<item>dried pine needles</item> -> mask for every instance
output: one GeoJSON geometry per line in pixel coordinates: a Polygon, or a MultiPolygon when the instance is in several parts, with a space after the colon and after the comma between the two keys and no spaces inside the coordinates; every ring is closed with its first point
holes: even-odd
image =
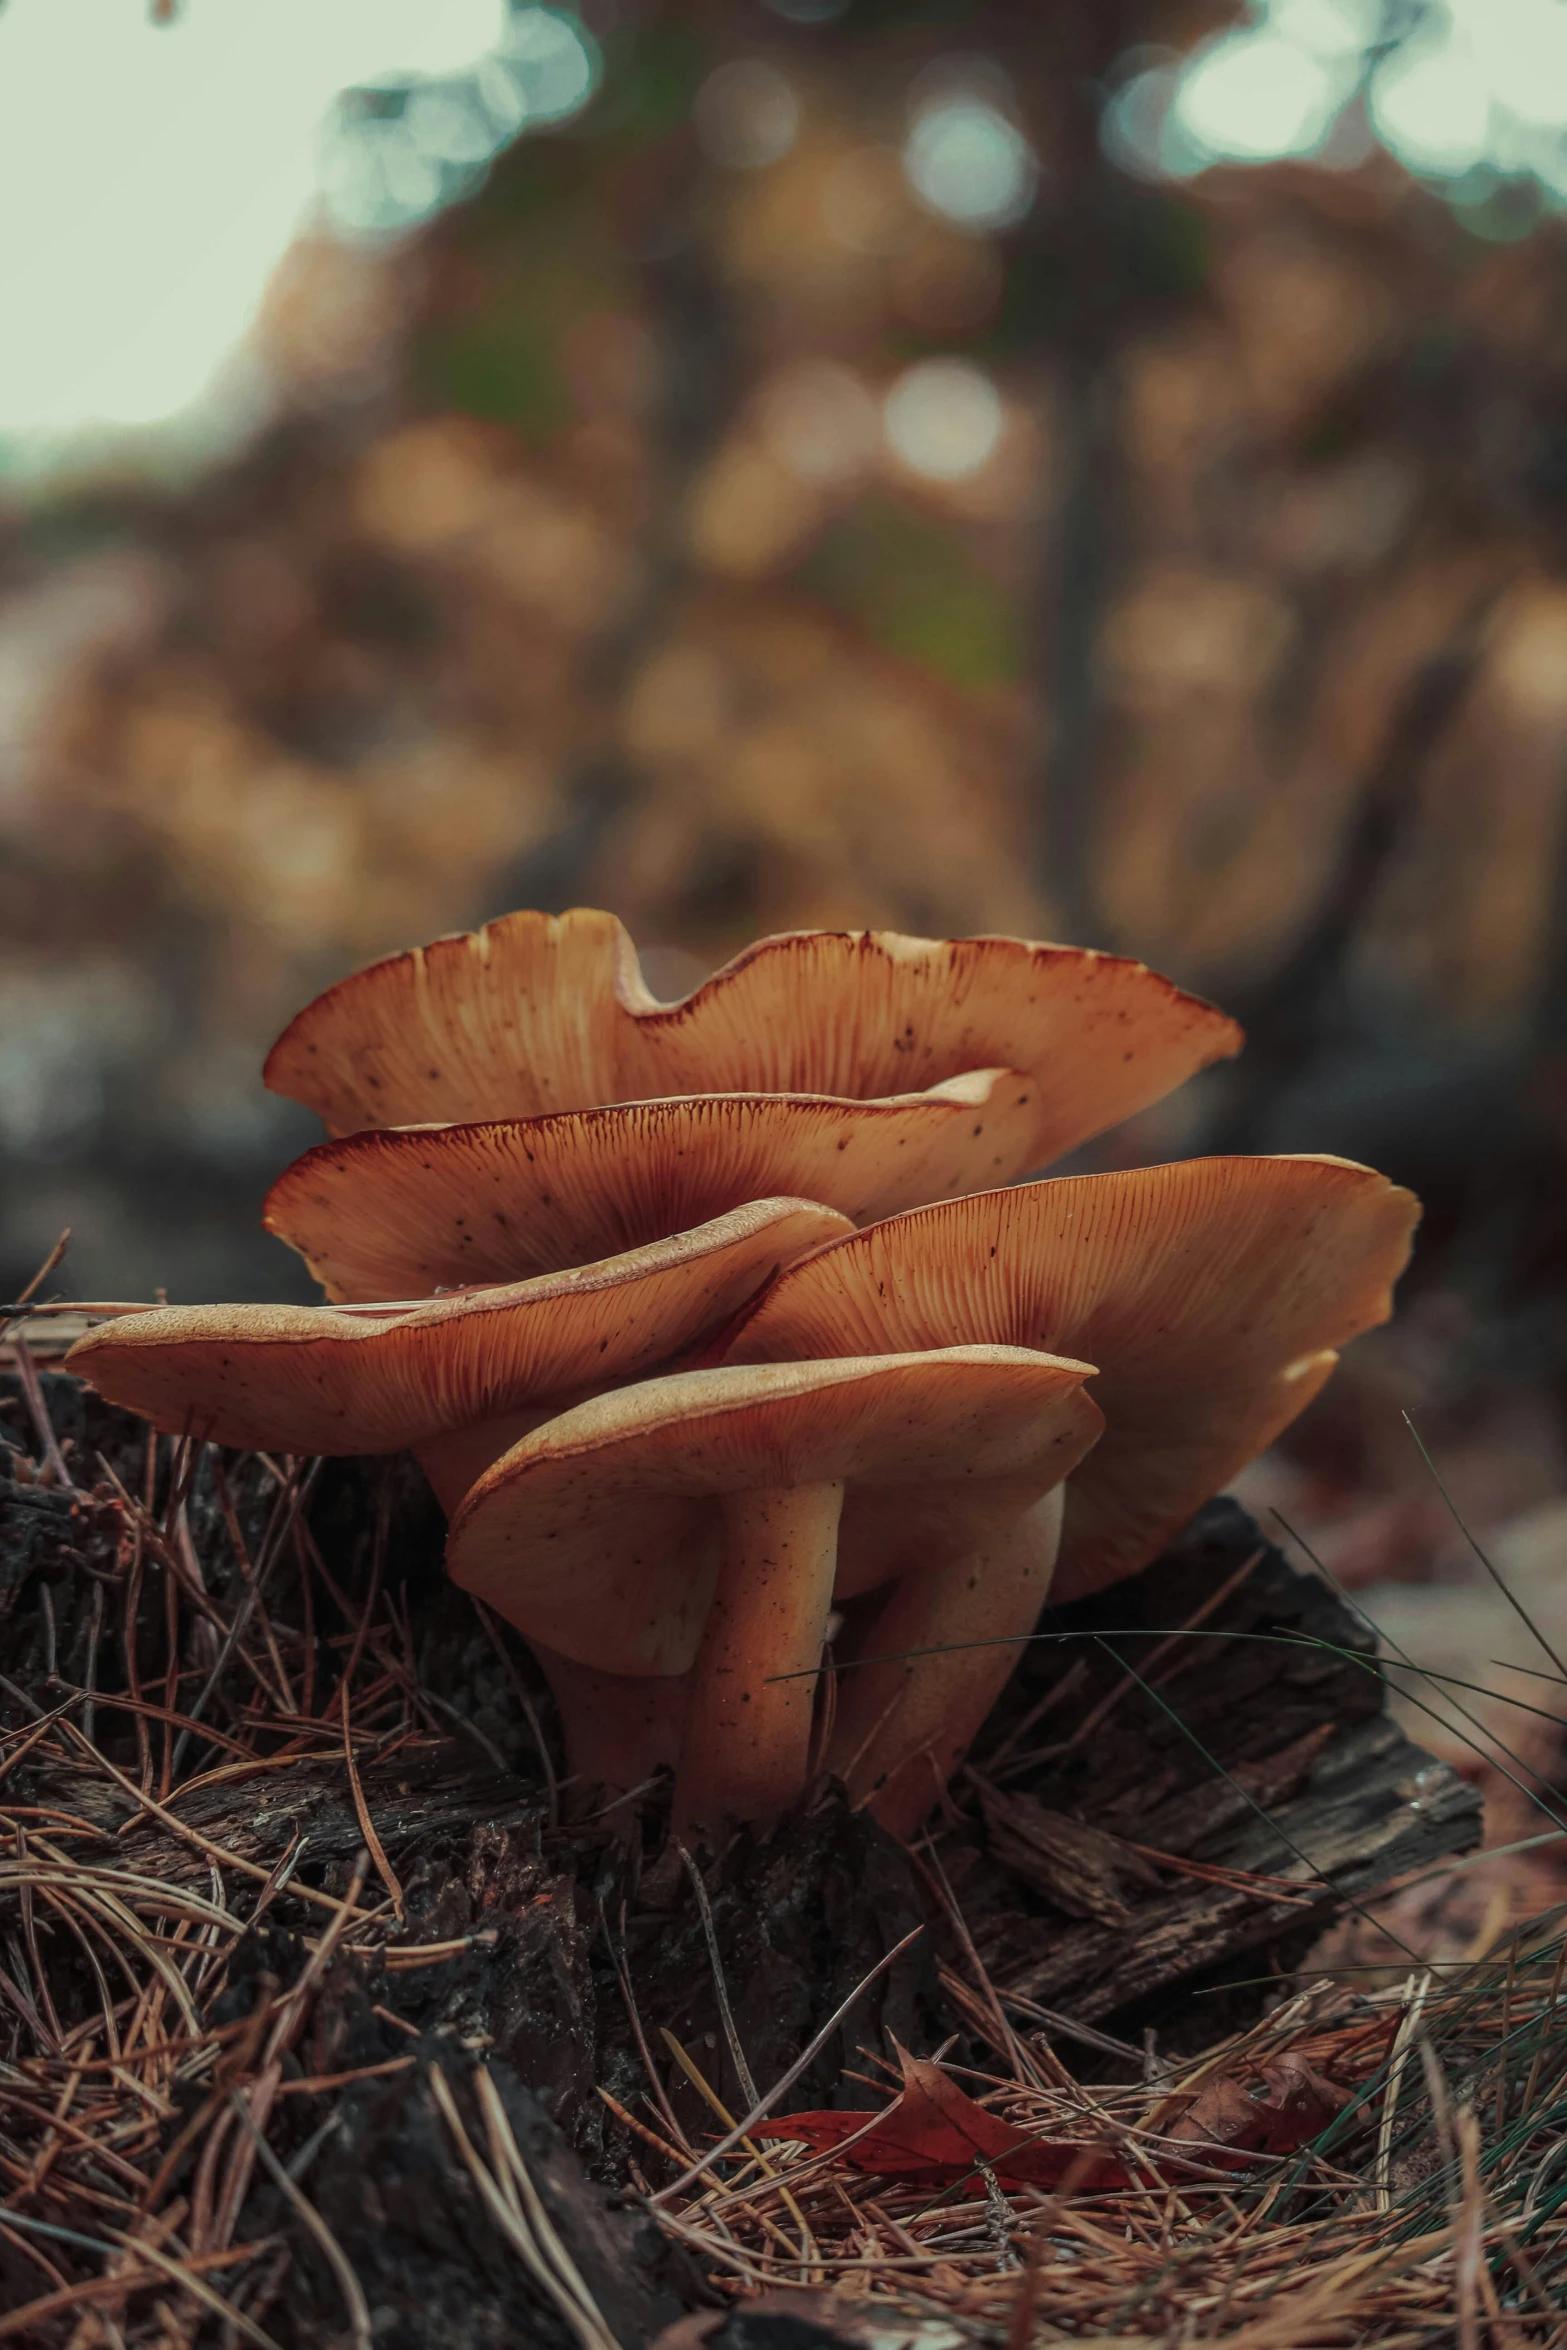
{"type": "Polygon", "coordinates": [[[671,2223],[731,2292],[804,2285],[948,2316],[993,2338],[1213,2342],[1255,2350],[1360,2343],[1554,2344],[1567,2338],[1567,2004],[1562,1999],[1563,1919],[1553,1920],[1437,1982],[1426,1972],[1398,1990],[1365,1994],[1325,1981],[1170,2079],[1104,2090],[1073,2081],[966,2076],[963,2085],[988,2109],[1058,2147],[1080,2146],[1085,2172],[1111,2152],[1131,2179],[1107,2194],[1059,2191],[1004,2184],[990,2171],[940,2183],[866,2176],[848,2155],[824,2158],[762,2141],[753,2160],[673,2209],[671,2223]],[[1231,2153],[1236,2114],[1284,2084],[1310,2084],[1314,2143],[1288,2156],[1231,2153]]]}

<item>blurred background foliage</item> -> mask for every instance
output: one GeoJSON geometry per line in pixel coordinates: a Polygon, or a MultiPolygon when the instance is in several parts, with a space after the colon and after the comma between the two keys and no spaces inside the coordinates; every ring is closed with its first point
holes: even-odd
{"type": "MultiPolygon", "coordinates": [[[[1443,1549],[1397,1414],[1415,1408],[1483,1523],[1508,1521],[1561,1492],[1567,1375],[1567,839],[1567,4],[1544,0],[585,0],[580,10],[479,0],[397,0],[380,67],[349,54],[350,0],[281,1],[226,88],[225,143],[294,140],[304,178],[265,240],[222,274],[241,326],[165,392],[113,393],[114,350],[183,351],[174,305],[223,181],[223,144],[181,148],[201,91],[135,152],[167,161],[167,217],[118,219],[146,164],[107,174],[130,95],[89,125],[106,187],[92,240],[51,253],[34,339],[87,329],[71,391],[0,398],[0,1077],[4,1282],[14,1288],[68,1222],[77,1295],[308,1296],[303,1269],[255,1228],[261,1186],[314,1129],[258,1085],[264,1046],[310,993],[365,959],[519,905],[613,907],[672,997],[756,933],[803,924],[1055,936],[1138,954],[1247,1019],[1248,1056],[1095,1148],[1092,1165],[1213,1148],[1339,1149],[1415,1183],[1431,1206],[1404,1326],[1320,1407],[1281,1477],[1312,1523],[1359,1526],[1362,1580],[1443,1549]]],[[[73,22],[71,73],[157,96],[238,21],[224,1],[47,0],[73,22]]],[[[41,0],[0,8],[0,116],[52,121],[41,0]]]]}

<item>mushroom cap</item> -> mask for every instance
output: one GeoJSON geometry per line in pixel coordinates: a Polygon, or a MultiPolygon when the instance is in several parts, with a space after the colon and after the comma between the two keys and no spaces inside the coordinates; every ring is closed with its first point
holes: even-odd
{"type": "Polygon", "coordinates": [[[731,1315],[795,1254],[849,1226],[838,1214],[802,1199],[755,1201],[701,1226],[602,1262],[538,1279],[371,1310],[265,1305],[167,1307],[102,1326],[77,1342],[69,1366],[111,1401],[141,1413],[157,1426],[237,1446],[311,1454],[366,1454],[397,1450],[594,1383],[629,1377],[665,1360],[731,1315]]]}
{"type": "Polygon", "coordinates": [[[1408,1260],[1419,1202],[1376,1172],[1334,1157],[1220,1158],[1036,1183],[925,1208],[831,1243],[785,1272],[724,1347],[725,1360],[749,1363],[983,1341],[1084,1356],[1100,1365],[1092,1391],[1104,1412],[1107,1432],[1069,1484],[1053,1599],[1070,1600],[1137,1571],[1248,1461],[1267,1447],[1323,1386],[1345,1342],[1390,1315],[1392,1285],[1408,1260]]]}
{"type": "Polygon", "coordinates": [[[308,1150],[272,1185],[263,1216],[268,1228],[296,1248],[335,1301],[418,1295],[454,1284],[518,1279],[610,1255],[697,1224],[738,1203],[787,1193],[818,1200],[859,1222],[1011,1178],[1026,1165],[1038,1107],[1034,1086],[1006,1071],[984,1071],[907,1098],[861,1103],[810,1096],[732,1094],[658,1101],[475,1124],[367,1130],[308,1150]]]}
{"type": "Polygon", "coordinates": [[[692,1665],[715,1585],[723,1538],[722,1495],[842,1480],[848,1488],[839,1559],[856,1542],[848,1506],[864,1490],[867,1525],[891,1502],[917,1543],[930,1516],[962,1539],[966,1517],[982,1523],[1004,1505],[1019,1510],[1066,1475],[1099,1433],[1100,1414],[1082,1389],[1091,1367],[1021,1349],[981,1345],[863,1359],[729,1367],[671,1374],[594,1397],[527,1435],[481,1477],[454,1514],[446,1557],[451,1576],[530,1636],[578,1662],[625,1674],[675,1674],[692,1665]]]}
{"type": "Polygon", "coordinates": [[[317,1111],[333,1134],[429,1119],[528,1116],[617,1100],[617,1043],[626,1011],[653,1007],[630,939],[616,916],[577,908],[558,917],[526,911],[380,960],[330,987],[299,1013],[274,1044],[263,1067],[266,1086],[317,1111]]]}
{"type": "Polygon", "coordinates": [[[789,1091],[863,1100],[906,1095],[971,1071],[1010,1068],[1036,1082],[1040,1099],[1028,1164],[1053,1158],[1159,1097],[1242,1042],[1235,1022],[1136,962],[1081,949],[994,936],[945,942],[873,932],[789,932],[754,943],[677,1005],[660,1006],[645,988],[630,937],[612,916],[582,908],[556,918],[526,911],[373,965],[327,991],[298,1015],[267,1057],[266,1084],[318,1110],[332,1132],[451,1119],[472,1122],[688,1094],[789,1091]]]}

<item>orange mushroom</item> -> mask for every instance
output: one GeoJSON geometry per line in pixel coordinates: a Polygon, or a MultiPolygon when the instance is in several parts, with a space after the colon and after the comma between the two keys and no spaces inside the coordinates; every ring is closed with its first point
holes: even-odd
{"type": "Polygon", "coordinates": [[[1010,1178],[1025,1165],[1038,1112],[1035,1088],[1007,1071],[986,1071],[955,1078],[920,1095],[868,1103],[794,1095],[729,1094],[648,1102],[487,1123],[367,1130],[308,1150],[272,1185],[263,1215],[267,1227],[299,1251],[333,1299],[348,1300],[417,1293],[474,1281],[512,1280],[606,1256],[695,1225],[740,1202],[786,1193],[815,1199],[860,1222],[1010,1178]]]}
{"type": "MultiPolygon", "coordinates": [[[[1082,1388],[1091,1366],[1009,1347],[967,1346],[900,1355],[680,1372],[601,1395],[533,1431],[480,1478],[454,1515],[448,1569],[530,1638],[598,1673],[685,1680],[685,1728],[676,1787],[676,1826],[716,1830],[727,1820],[766,1817],[796,1799],[806,1783],[816,1673],[832,1605],[900,1572],[896,1627],[915,1646],[1031,1625],[1048,1585],[1061,1516],[1054,1494],[1098,1434],[1102,1419],[1082,1388]]],[[[972,1647],[942,1659],[893,1699],[910,1720],[879,1726],[883,1741],[930,1758],[920,1780],[922,1810],[989,1707],[988,1680],[976,1708],[972,1647]]]]}
{"type": "Polygon", "coordinates": [[[722,1347],[722,1360],[751,1363],[977,1342],[1031,1346],[1088,1357],[1100,1366],[1092,1391],[1104,1414],[1107,1433],[1069,1484],[1054,1597],[1069,1601],[1137,1571],[1248,1461],[1269,1445],[1323,1386],[1347,1340],[1387,1318],[1420,1211],[1414,1196],[1368,1168],[1327,1156],[1218,1158],[1032,1184],[928,1207],[829,1243],[782,1275],[722,1347]]]}
{"type": "MultiPolygon", "coordinates": [[[[449,1514],[481,1471],[527,1431],[585,1394],[667,1363],[732,1315],[784,1262],[849,1226],[837,1213],[802,1199],[756,1201],[696,1228],[603,1262],[533,1280],[412,1303],[363,1307],[203,1306],[156,1309],[102,1326],[76,1342],[68,1366],[111,1401],[139,1412],[157,1426],[226,1444],[310,1454],[370,1454],[413,1449],[449,1514]]],[[[573,1766],[616,1785],[633,1785],[673,1752],[679,1733],[650,1701],[671,1696],[643,1680],[625,1689],[542,1652],[540,1659],[558,1698],[573,1766]]]]}
{"type": "Polygon", "coordinates": [[[886,933],[789,932],[751,945],[678,1005],[660,1005],[645,988],[630,938],[614,916],[582,908],[556,918],[526,911],[378,963],[332,987],[298,1015],[268,1055],[266,1084],[317,1110],[333,1133],[438,1120],[473,1122],[683,1095],[734,1092],[812,1093],[862,1101],[904,1096],[975,1071],[1010,1069],[1037,1087],[1037,1113],[1024,1164],[1041,1165],[1169,1091],[1202,1067],[1239,1049],[1240,1031],[1226,1016],[1135,962],[1087,950],[994,937],[939,942],[886,933]]]}

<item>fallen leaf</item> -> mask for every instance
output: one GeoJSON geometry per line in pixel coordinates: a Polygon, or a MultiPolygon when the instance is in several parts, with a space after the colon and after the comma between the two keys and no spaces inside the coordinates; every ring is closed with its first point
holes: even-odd
{"type": "MultiPolygon", "coordinates": [[[[1093,2148],[1031,2136],[977,2104],[937,2065],[898,2048],[904,2083],[900,2095],[858,2142],[845,2147],[844,2159],[854,2167],[878,2175],[952,2184],[971,2178],[976,2193],[984,2188],[975,2166],[982,2161],[1002,2183],[1056,2187],[1070,2179],[1075,2189],[1088,2194],[1127,2186],[1131,2179],[1123,2165],[1093,2148]]],[[[758,2136],[805,2144],[818,2152],[831,2150],[864,2129],[870,2117],[865,2111],[820,2110],[770,2119],[758,2136]]]]}
{"type": "Polygon", "coordinates": [[[1262,2068],[1263,2095],[1256,2095],[1226,2072],[1212,2076],[1183,2114],[1164,2133],[1177,2141],[1198,2141],[1234,2151],[1286,2155],[1299,2150],[1328,2126],[1345,2105],[1348,2093],[1325,2079],[1300,2055],[1287,2051],[1278,2061],[1262,2068]]]}
{"type": "Polygon", "coordinates": [[[1259,2146],[1268,2121],[1266,2110],[1232,2075],[1220,2073],[1206,2082],[1189,2107],[1163,2132],[1168,2138],[1180,2141],[1196,2141],[1238,2150],[1259,2146]]]}
{"type": "Polygon", "coordinates": [[[1290,2153],[1314,2139],[1335,2119],[1349,2101],[1350,2092],[1316,2072],[1303,2056],[1287,2051],[1276,2062],[1261,2068],[1270,2093],[1265,2106],[1271,2117],[1262,2150],[1278,2154],[1290,2153]]]}

